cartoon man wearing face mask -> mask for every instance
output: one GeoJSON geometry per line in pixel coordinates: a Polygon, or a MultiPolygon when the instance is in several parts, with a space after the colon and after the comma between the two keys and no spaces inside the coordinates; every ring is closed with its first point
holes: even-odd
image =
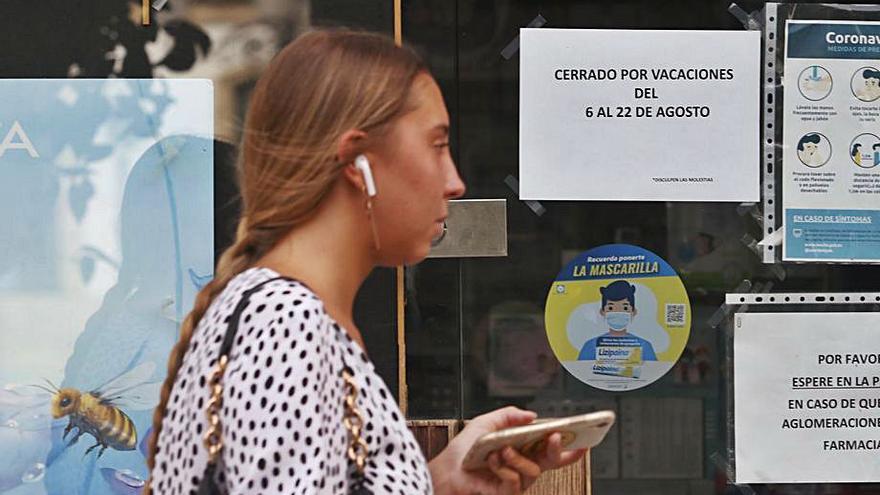
{"type": "Polygon", "coordinates": [[[582,360],[596,360],[596,350],[599,346],[641,347],[641,360],[646,361],[653,361],[657,360],[652,344],[648,341],[628,332],[628,328],[638,313],[635,303],[635,297],[636,287],[625,281],[621,280],[612,283],[605,287],[599,288],[602,298],[600,314],[604,320],[609,332],[589,340],[583,346],[577,359],[582,360]]]}

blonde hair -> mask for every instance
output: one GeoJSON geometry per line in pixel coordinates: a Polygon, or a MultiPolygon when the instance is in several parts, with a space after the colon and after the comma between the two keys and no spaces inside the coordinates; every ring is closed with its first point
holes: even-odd
{"type": "MultiPolygon", "coordinates": [[[[382,136],[394,120],[406,111],[410,87],[417,74],[427,70],[420,58],[411,48],[395,46],[391,39],[378,34],[345,30],[316,30],[303,35],[287,46],[277,55],[258,81],[250,102],[238,163],[238,177],[242,202],[242,213],[235,242],[220,257],[213,280],[198,293],[192,310],[182,324],[180,338],[169,357],[167,374],[154,415],[147,462],[151,472],[154,467],[159,437],[170,393],[195,328],[213,300],[235,276],[253,265],[289,232],[309,219],[335,182],[344,163],[338,163],[336,155],[337,141],[345,131],[356,129],[366,132],[370,139],[382,136]]],[[[152,490],[148,481],[143,495],[152,495],[152,490]]]]}

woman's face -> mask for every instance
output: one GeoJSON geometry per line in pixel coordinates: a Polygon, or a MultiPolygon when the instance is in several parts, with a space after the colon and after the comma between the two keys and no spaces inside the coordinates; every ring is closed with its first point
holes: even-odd
{"type": "Polygon", "coordinates": [[[449,150],[449,117],[439,87],[430,75],[422,73],[415,78],[410,94],[409,112],[397,119],[381,146],[367,154],[373,167],[377,196],[372,200],[381,246],[378,263],[387,266],[416,263],[429,254],[432,240],[440,234],[443,222],[448,214],[447,201],[463,196],[465,187],[457,171],[449,150]]]}

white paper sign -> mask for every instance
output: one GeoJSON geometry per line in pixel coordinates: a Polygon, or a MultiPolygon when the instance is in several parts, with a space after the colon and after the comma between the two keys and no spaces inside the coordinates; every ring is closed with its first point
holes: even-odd
{"type": "Polygon", "coordinates": [[[545,29],[521,29],[520,102],[520,198],[535,200],[759,201],[760,32],[545,29]]]}
{"type": "Polygon", "coordinates": [[[735,315],[734,348],[735,438],[736,483],[785,483],[880,482],[880,345],[880,313],[792,313],[758,314],[745,313],[735,315]]]}

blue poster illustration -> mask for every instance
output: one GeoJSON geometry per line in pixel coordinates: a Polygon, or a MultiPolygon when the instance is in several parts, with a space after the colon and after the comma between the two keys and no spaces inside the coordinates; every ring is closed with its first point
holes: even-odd
{"type": "Polygon", "coordinates": [[[783,175],[784,261],[880,263],[880,211],[877,200],[880,189],[880,133],[877,128],[880,123],[880,22],[787,20],[786,25],[786,53],[784,75],[784,93],[783,160],[783,175]]]}
{"type": "Polygon", "coordinates": [[[6,223],[0,234],[0,493],[7,495],[100,495],[141,493],[146,476],[145,447],[169,352],[178,336],[178,327],[200,287],[213,276],[213,93],[210,81],[200,80],[0,80],[0,210],[6,223]]]}

